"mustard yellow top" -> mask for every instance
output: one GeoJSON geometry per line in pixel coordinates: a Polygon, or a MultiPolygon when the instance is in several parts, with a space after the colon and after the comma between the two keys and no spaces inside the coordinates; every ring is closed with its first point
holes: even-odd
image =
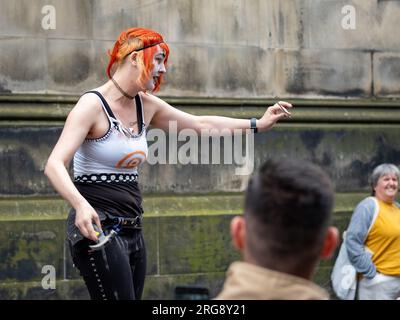
{"type": "Polygon", "coordinates": [[[372,261],[376,267],[377,271],[383,274],[388,275],[400,276],[400,209],[395,204],[391,204],[378,200],[379,206],[379,213],[373,226],[366,239],[365,245],[373,252],[372,261]]]}

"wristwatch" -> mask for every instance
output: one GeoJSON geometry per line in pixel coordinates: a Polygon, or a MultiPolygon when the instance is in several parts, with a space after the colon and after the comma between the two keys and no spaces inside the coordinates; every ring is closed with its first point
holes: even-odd
{"type": "Polygon", "coordinates": [[[250,129],[254,132],[252,133],[257,133],[258,131],[256,124],[257,119],[255,118],[251,118],[250,121],[250,129]]]}

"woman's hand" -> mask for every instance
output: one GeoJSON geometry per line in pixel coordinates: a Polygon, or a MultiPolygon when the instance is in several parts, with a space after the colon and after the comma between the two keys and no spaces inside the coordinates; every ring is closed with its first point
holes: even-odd
{"type": "Polygon", "coordinates": [[[263,132],[269,130],[275,123],[281,119],[286,118],[290,118],[291,116],[290,112],[286,113],[284,109],[289,109],[293,107],[290,103],[284,101],[280,101],[269,107],[268,108],[262,117],[258,120],[257,121],[257,128],[259,132],[263,132]]]}
{"type": "Polygon", "coordinates": [[[100,220],[98,215],[94,209],[89,203],[85,203],[80,207],[76,209],[75,225],[80,231],[83,236],[87,238],[96,242],[98,241],[98,237],[93,227],[93,223],[95,223],[101,232],[101,225],[100,220]]]}

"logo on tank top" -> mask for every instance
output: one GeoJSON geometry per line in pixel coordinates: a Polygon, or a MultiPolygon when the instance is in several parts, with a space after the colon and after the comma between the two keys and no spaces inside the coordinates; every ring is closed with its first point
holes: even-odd
{"type": "Polygon", "coordinates": [[[134,168],[140,165],[146,158],[146,154],[142,151],[137,151],[130,153],[125,156],[120,160],[118,162],[116,165],[116,168],[123,168],[127,169],[134,168]]]}

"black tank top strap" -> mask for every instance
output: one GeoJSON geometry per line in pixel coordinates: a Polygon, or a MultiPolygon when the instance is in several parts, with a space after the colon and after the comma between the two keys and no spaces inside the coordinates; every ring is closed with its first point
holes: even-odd
{"type": "Polygon", "coordinates": [[[141,129],[144,123],[144,118],[143,111],[142,102],[141,98],[139,94],[138,93],[135,97],[136,107],[137,116],[139,132],[141,132],[141,129]]]}
{"type": "Polygon", "coordinates": [[[110,107],[105,99],[101,94],[100,92],[93,90],[83,93],[85,94],[88,93],[93,93],[97,95],[101,100],[105,109],[106,112],[109,118],[113,118],[116,119],[116,118],[113,113],[110,107]]]}

